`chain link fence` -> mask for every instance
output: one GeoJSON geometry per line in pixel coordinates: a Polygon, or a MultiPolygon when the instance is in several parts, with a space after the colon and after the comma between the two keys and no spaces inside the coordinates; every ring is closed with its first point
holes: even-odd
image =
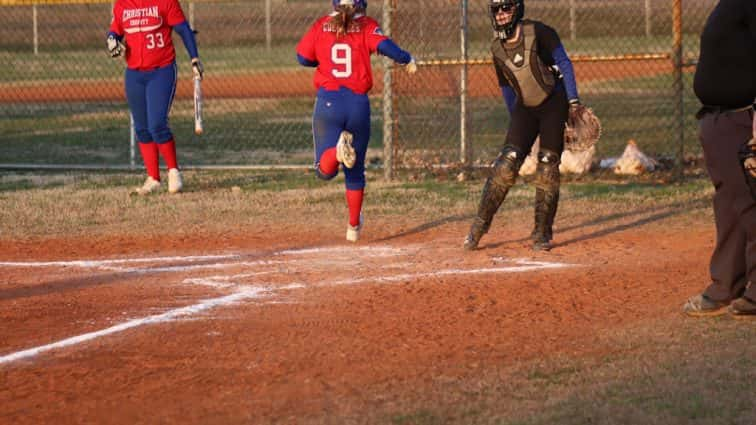
{"type": "MultiPolygon", "coordinates": [[[[170,120],[183,166],[306,166],[312,163],[311,115],[314,98],[311,69],[299,66],[295,58],[295,44],[314,20],[330,10],[329,0],[256,0],[238,1],[200,0],[180,3],[195,30],[205,69],[205,135],[195,136],[192,130],[191,74],[188,57],[178,36],[174,37],[179,67],[179,82],[170,120]]],[[[132,147],[128,108],[123,93],[123,60],[110,60],[103,46],[111,15],[112,2],[99,0],[0,0],[0,60],[6,70],[0,73],[0,164],[7,166],[37,166],[140,167],[142,162],[132,147]]],[[[410,77],[378,55],[373,60],[375,84],[371,94],[373,132],[367,161],[387,168],[458,164],[485,164],[492,159],[503,143],[509,119],[490,60],[491,30],[486,1],[450,0],[387,0],[369,2],[368,14],[381,21],[384,31],[419,60],[420,72],[410,77]]],[[[699,153],[693,114],[698,105],[691,86],[701,29],[716,0],[686,0],[684,11],[679,0],[526,0],[526,18],[541,20],[556,29],[574,62],[581,98],[603,119],[604,130],[598,156],[618,156],[630,138],[652,156],[678,159],[699,153]]]]}

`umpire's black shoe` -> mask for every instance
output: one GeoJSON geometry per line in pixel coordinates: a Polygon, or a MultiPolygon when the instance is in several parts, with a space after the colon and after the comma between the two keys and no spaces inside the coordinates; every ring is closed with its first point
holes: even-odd
{"type": "Polygon", "coordinates": [[[744,319],[748,318],[752,319],[756,319],[756,301],[750,299],[746,297],[742,297],[735,300],[730,304],[729,308],[729,312],[734,318],[739,319],[744,319]]]}

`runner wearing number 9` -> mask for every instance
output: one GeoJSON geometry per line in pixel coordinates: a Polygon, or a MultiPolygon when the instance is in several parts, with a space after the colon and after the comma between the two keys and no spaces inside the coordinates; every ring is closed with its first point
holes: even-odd
{"type": "Polygon", "coordinates": [[[346,187],[346,199],[349,212],[349,220],[346,236],[347,240],[355,242],[359,239],[362,222],[361,212],[365,183],[365,158],[370,135],[370,106],[367,94],[372,87],[373,83],[370,55],[377,52],[406,67],[407,72],[414,73],[417,67],[411,55],[397,46],[391,39],[382,34],[379,24],[366,14],[367,0],[332,0],[334,11],[316,21],[298,43],[296,50],[298,62],[304,66],[315,67],[314,86],[318,90],[313,116],[313,135],[315,151],[315,172],[318,177],[329,181],[338,174],[339,165],[343,165],[346,187]]]}
{"type": "Polygon", "coordinates": [[[186,20],[178,0],[116,0],[113,7],[113,17],[107,37],[107,49],[112,57],[125,56],[127,68],[125,72],[125,90],[140,150],[148,176],[143,185],[132,192],[143,196],[160,189],[159,156],[162,156],[168,169],[168,189],[170,193],[181,192],[183,185],[178,166],[174,137],[168,125],[168,116],[176,89],[177,68],[175,61],[176,54],[171,37],[172,29],[180,35],[191,59],[193,72],[202,77],[202,70],[194,34],[186,20]]]}

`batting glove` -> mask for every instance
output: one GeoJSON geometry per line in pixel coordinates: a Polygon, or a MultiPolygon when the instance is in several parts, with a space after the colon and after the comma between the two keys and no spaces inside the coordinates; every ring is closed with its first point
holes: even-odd
{"type": "Polygon", "coordinates": [[[112,58],[115,58],[123,55],[127,47],[113,35],[109,35],[107,39],[107,48],[109,53],[112,58]]]}
{"type": "Polygon", "coordinates": [[[406,71],[410,74],[414,74],[416,73],[418,68],[414,58],[411,58],[410,62],[405,65],[406,69],[406,71]]]}
{"type": "Polygon", "coordinates": [[[199,58],[193,58],[191,62],[193,74],[195,79],[197,79],[201,81],[203,79],[204,71],[202,64],[199,58]]]}

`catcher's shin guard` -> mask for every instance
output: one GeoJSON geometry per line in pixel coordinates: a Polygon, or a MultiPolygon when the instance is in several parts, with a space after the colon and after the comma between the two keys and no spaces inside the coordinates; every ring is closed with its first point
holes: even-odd
{"type": "Polygon", "coordinates": [[[535,224],[534,229],[531,235],[534,250],[550,250],[553,236],[553,224],[557,210],[559,198],[560,179],[559,166],[559,155],[555,152],[545,150],[541,150],[538,155],[538,162],[535,181],[536,189],[534,218],[535,224]]]}
{"type": "Polygon", "coordinates": [[[509,189],[514,184],[525,157],[516,147],[506,145],[493,163],[492,174],[485,183],[477,215],[472,224],[464,243],[464,249],[469,250],[474,250],[482,237],[489,230],[493,217],[506,197],[509,189]]]}

